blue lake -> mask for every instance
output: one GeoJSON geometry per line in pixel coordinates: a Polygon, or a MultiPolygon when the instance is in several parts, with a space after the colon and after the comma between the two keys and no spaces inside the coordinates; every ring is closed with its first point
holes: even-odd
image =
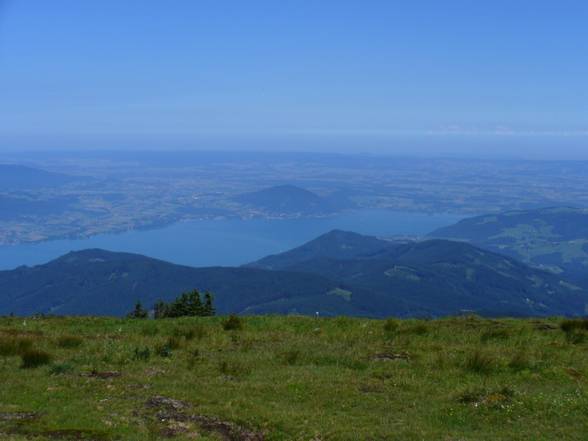
{"type": "Polygon", "coordinates": [[[286,251],[333,229],[341,229],[369,235],[389,236],[396,235],[421,235],[443,226],[449,225],[461,219],[460,215],[414,213],[383,210],[368,210],[356,212],[350,212],[327,218],[313,219],[279,220],[258,219],[250,220],[213,220],[182,222],[158,229],[101,235],[79,240],[56,240],[39,243],[8,246],[0,246],[0,269],[12,269],[20,265],[34,265],[44,263],[71,251],[92,248],[138,253],[176,263],[194,266],[230,266],[244,264],[268,255],[286,251]]]}

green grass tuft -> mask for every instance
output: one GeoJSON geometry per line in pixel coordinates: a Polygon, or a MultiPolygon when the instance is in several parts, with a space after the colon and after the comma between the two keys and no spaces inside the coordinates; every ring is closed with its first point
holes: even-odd
{"type": "Polygon", "coordinates": [[[0,356],[8,357],[13,356],[18,356],[27,351],[31,350],[33,346],[33,342],[29,339],[10,337],[0,337],[0,356]]]}
{"type": "Polygon", "coordinates": [[[25,350],[21,355],[22,364],[21,362],[21,368],[26,369],[31,369],[46,365],[50,363],[52,359],[51,354],[40,350],[30,349],[32,350],[25,350]]]}
{"type": "Polygon", "coordinates": [[[301,354],[302,353],[298,350],[288,350],[281,354],[280,358],[281,358],[286,365],[295,365],[299,361],[301,354]]]}
{"type": "Polygon", "coordinates": [[[480,374],[489,374],[495,369],[496,365],[496,360],[489,354],[477,349],[472,353],[467,356],[464,363],[464,368],[469,371],[480,374]]]}
{"type": "Polygon", "coordinates": [[[72,373],[74,370],[74,366],[68,363],[55,363],[57,364],[52,364],[49,370],[50,375],[64,375],[72,373]]]}
{"type": "Polygon", "coordinates": [[[218,368],[219,372],[224,376],[234,378],[240,378],[247,375],[251,372],[251,369],[243,363],[239,361],[232,361],[224,360],[219,363],[218,368]]]}
{"type": "Polygon", "coordinates": [[[509,362],[508,365],[509,368],[515,371],[531,370],[535,367],[534,363],[526,352],[522,350],[518,350],[520,351],[516,352],[509,362]]]}
{"type": "Polygon", "coordinates": [[[191,326],[187,328],[175,328],[173,333],[174,337],[183,338],[187,341],[191,341],[195,339],[200,340],[206,336],[206,330],[201,326],[191,326]]]}

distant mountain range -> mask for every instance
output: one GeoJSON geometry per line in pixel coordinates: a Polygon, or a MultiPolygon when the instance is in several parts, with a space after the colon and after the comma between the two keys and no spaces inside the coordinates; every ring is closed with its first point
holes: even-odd
{"type": "Polygon", "coordinates": [[[40,313],[106,315],[122,315],[129,311],[137,299],[150,306],[160,299],[171,300],[184,290],[196,288],[215,292],[218,312],[298,314],[349,315],[376,317],[439,316],[457,314],[466,311],[492,316],[512,315],[517,316],[584,315],[588,297],[584,291],[553,274],[531,268],[513,259],[480,249],[466,243],[437,240],[418,242],[393,242],[341,231],[333,231],[289,252],[269,257],[240,268],[191,268],[132,254],[92,250],[71,253],[44,265],[0,272],[0,314],[25,314],[40,313]]]}
{"type": "Polygon", "coordinates": [[[44,188],[64,185],[75,180],[77,178],[68,175],[46,171],[21,165],[5,164],[0,164],[0,191],[13,190],[24,190],[44,188]]]}
{"type": "Polygon", "coordinates": [[[558,207],[520,211],[513,211],[465,219],[454,225],[436,230],[429,237],[466,241],[481,247],[511,256],[532,266],[545,269],[583,284],[588,287],[588,209],[558,207]]]}
{"type": "Polygon", "coordinates": [[[343,193],[336,192],[326,197],[322,197],[308,190],[292,185],[281,185],[272,187],[249,193],[238,195],[233,198],[236,202],[267,213],[278,214],[301,214],[305,215],[314,214],[324,214],[338,211],[343,209],[352,208],[354,205],[343,193]]]}

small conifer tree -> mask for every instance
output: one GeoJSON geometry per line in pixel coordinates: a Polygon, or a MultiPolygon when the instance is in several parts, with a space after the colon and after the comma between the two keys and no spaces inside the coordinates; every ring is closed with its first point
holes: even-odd
{"type": "Polygon", "coordinates": [[[162,301],[158,301],[154,306],[154,318],[157,319],[164,318],[168,316],[168,306],[162,301]]]}
{"type": "Polygon", "coordinates": [[[199,316],[203,315],[203,307],[201,299],[200,294],[197,289],[187,294],[187,303],[186,308],[188,316],[199,316]]]}
{"type": "Polygon", "coordinates": [[[203,313],[204,316],[214,316],[215,314],[215,309],[213,305],[213,298],[212,294],[208,291],[206,291],[205,294],[204,298],[203,313]]]}
{"type": "Polygon", "coordinates": [[[213,304],[213,295],[209,292],[205,292],[204,301],[203,303],[200,292],[196,289],[189,292],[183,292],[180,296],[170,303],[165,303],[162,301],[157,302],[154,306],[154,316],[156,319],[161,318],[167,318],[203,316],[211,316],[215,314],[215,310],[213,304]]]}
{"type": "Polygon", "coordinates": [[[137,302],[134,309],[131,313],[128,314],[128,318],[137,319],[143,319],[148,318],[148,314],[147,310],[144,309],[141,302],[137,300],[137,302]]]}

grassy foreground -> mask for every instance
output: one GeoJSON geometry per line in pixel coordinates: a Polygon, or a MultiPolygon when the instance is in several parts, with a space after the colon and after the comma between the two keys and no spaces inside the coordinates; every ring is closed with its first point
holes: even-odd
{"type": "Polygon", "coordinates": [[[431,321],[382,321],[344,318],[324,319],[293,317],[246,317],[226,331],[221,317],[149,321],[96,318],[0,319],[0,439],[5,440],[203,440],[477,440],[588,440],[588,332],[580,321],[561,327],[561,320],[489,320],[471,316],[431,321]]]}

